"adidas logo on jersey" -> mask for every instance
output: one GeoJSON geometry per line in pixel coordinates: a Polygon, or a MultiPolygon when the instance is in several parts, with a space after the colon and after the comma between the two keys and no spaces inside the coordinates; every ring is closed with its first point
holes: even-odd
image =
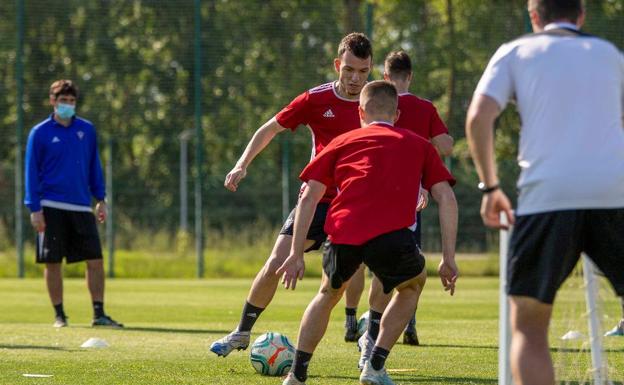
{"type": "Polygon", "coordinates": [[[334,118],[335,116],[332,110],[330,109],[328,109],[323,115],[323,117],[328,118],[334,118]]]}
{"type": "Polygon", "coordinates": [[[60,139],[56,136],[52,139],[52,143],[56,143],[60,142],[60,139]]]}

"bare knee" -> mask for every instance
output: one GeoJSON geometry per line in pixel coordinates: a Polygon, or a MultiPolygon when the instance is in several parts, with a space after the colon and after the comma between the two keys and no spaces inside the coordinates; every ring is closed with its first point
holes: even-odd
{"type": "Polygon", "coordinates": [[[94,260],[88,260],[86,261],[87,267],[88,270],[94,272],[103,271],[103,260],[101,259],[96,259],[94,260]]]}
{"type": "Polygon", "coordinates": [[[548,328],[552,312],[552,305],[543,303],[535,299],[528,297],[512,296],[510,299],[510,307],[511,325],[515,336],[522,337],[530,342],[537,343],[543,343],[547,341],[548,335],[548,328]]]}
{"type": "Polygon", "coordinates": [[[62,264],[60,263],[46,263],[46,269],[48,273],[54,274],[58,274],[60,273],[62,268],[62,264]]]}

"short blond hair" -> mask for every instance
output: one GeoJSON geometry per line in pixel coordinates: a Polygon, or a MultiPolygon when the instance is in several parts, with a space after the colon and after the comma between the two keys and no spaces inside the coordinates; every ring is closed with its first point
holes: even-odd
{"type": "Polygon", "coordinates": [[[380,80],[367,83],[362,90],[360,96],[360,105],[364,111],[372,115],[386,115],[390,116],[396,112],[398,104],[398,93],[394,85],[388,81],[380,80]]]}

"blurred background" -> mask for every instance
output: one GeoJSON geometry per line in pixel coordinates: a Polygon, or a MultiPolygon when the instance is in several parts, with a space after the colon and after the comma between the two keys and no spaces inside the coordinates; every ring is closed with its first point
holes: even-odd
{"type": "MultiPolygon", "coordinates": [[[[499,45],[531,30],[523,0],[323,0],[230,1],[226,0],[7,0],[0,3],[0,277],[39,276],[40,268],[34,265],[34,236],[23,201],[23,162],[25,145],[30,129],[52,112],[48,102],[48,88],[55,79],[73,79],[81,89],[77,113],[97,125],[101,159],[105,169],[111,213],[109,222],[100,228],[109,275],[123,277],[247,276],[255,273],[269,253],[282,221],[296,202],[299,187],[298,174],[310,158],[311,139],[307,129],[281,133],[252,164],[238,192],[232,193],[223,188],[223,181],[256,129],[303,91],[336,78],[332,63],[341,37],[352,31],[365,32],[373,42],[375,67],[371,78],[381,79],[385,54],[402,48],[411,56],[415,73],[410,92],[433,101],[456,141],[454,156],[445,160],[458,181],[455,190],[460,206],[458,250],[467,256],[481,256],[477,274],[496,274],[497,234],[484,228],[479,217],[480,194],[476,188],[477,180],[464,137],[464,116],[473,91],[486,63],[499,45]]],[[[588,0],[585,30],[624,48],[624,0],[588,0]]],[[[496,142],[502,185],[514,197],[517,168],[515,161],[519,121],[512,105],[499,119],[496,142]]],[[[436,208],[434,203],[423,214],[423,250],[434,255],[441,249],[436,208]]],[[[83,266],[70,266],[68,275],[81,275],[83,266]]],[[[307,273],[320,275],[320,265],[311,263],[307,273]]]]}

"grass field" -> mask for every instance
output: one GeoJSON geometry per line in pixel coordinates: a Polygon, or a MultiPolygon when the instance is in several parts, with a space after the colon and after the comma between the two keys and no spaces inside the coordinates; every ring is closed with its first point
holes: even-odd
{"type": "MultiPolygon", "coordinates": [[[[52,328],[52,310],[47,297],[43,278],[22,280],[0,279],[0,384],[280,384],[280,379],[256,375],[249,362],[248,352],[234,352],[226,359],[218,358],[208,351],[208,344],[230,330],[238,322],[240,307],[250,284],[249,279],[192,280],[108,280],[106,311],[126,324],[126,330],[104,330],[90,328],[91,309],[84,281],[79,279],[65,280],[65,304],[71,326],[60,330],[52,328]],[[111,345],[107,348],[95,350],[83,349],[79,346],[90,337],[103,338],[111,345]],[[25,378],[24,373],[55,375],[50,378],[25,378]]],[[[418,330],[423,345],[419,347],[397,345],[388,359],[388,367],[397,384],[496,384],[497,358],[497,313],[498,281],[494,278],[464,278],[459,281],[457,296],[451,297],[443,292],[437,279],[430,279],[419,309],[418,330]]],[[[356,384],[358,379],[356,346],[342,341],[344,314],[342,304],[335,310],[327,333],[311,363],[308,384],[317,385],[356,384]]],[[[267,309],[257,324],[254,336],[268,330],[283,332],[295,342],[299,319],[306,305],[317,289],[318,279],[308,278],[293,292],[279,291],[271,307],[267,309]]],[[[606,345],[614,379],[621,381],[624,373],[624,338],[611,338],[606,345]]],[[[618,308],[615,299],[609,296],[606,314],[618,315],[618,308]]],[[[581,371],[587,360],[578,354],[573,354],[572,363],[581,371]]],[[[568,350],[574,351],[576,347],[567,345],[568,350]]]]}

